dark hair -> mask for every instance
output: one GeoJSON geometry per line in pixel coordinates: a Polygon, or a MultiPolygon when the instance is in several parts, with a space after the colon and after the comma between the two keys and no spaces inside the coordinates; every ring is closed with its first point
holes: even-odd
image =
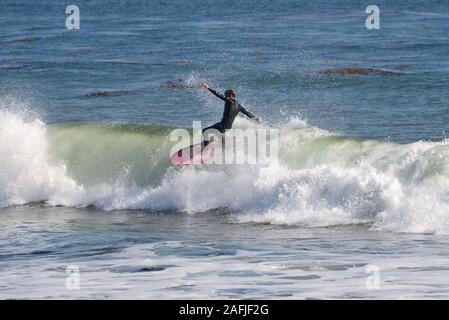
{"type": "Polygon", "coordinates": [[[225,91],[225,96],[230,97],[233,99],[237,98],[236,97],[236,95],[234,91],[235,90],[229,89],[225,91]]]}

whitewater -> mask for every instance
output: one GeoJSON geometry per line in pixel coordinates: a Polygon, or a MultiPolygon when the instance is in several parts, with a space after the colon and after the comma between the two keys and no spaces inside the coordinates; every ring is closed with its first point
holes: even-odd
{"type": "MultiPolygon", "coordinates": [[[[237,223],[262,223],[311,227],[327,227],[345,225],[367,224],[371,230],[391,232],[422,233],[445,235],[449,233],[449,141],[418,141],[407,145],[387,141],[361,140],[349,138],[308,125],[306,121],[295,118],[279,127],[279,162],[262,165],[226,165],[173,167],[169,161],[170,151],[174,143],[168,138],[171,128],[136,124],[68,123],[47,125],[36,114],[20,108],[3,107],[0,112],[0,208],[27,205],[59,206],[80,208],[91,207],[106,211],[127,210],[152,210],[171,211],[192,214],[223,208],[232,211],[232,220],[237,223]]],[[[256,125],[239,118],[236,127],[243,128],[256,125]]]]}

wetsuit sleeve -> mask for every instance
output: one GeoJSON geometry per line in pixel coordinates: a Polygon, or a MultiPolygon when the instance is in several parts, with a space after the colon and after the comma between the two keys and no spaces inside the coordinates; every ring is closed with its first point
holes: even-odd
{"type": "Polygon", "coordinates": [[[247,110],[242,106],[239,103],[240,112],[241,112],[249,118],[256,120],[258,118],[252,114],[252,113],[247,110]]]}
{"type": "Polygon", "coordinates": [[[226,97],[215,90],[210,88],[207,89],[217,97],[225,101],[227,101],[227,98],[226,97]]]}

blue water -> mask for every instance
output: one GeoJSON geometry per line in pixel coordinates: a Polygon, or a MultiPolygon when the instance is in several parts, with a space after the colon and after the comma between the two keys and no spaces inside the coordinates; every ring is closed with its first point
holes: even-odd
{"type": "MultiPolygon", "coordinates": [[[[375,1],[381,12],[381,30],[366,30],[366,1],[345,0],[339,1],[147,1],[113,2],[104,0],[76,1],[81,11],[80,31],[65,29],[65,2],[50,0],[32,2],[3,0],[0,19],[0,298],[448,298],[449,274],[446,265],[449,228],[449,144],[445,138],[449,120],[449,3],[445,1],[375,1]],[[194,119],[210,125],[221,119],[222,103],[197,85],[205,81],[218,90],[236,89],[238,101],[265,120],[264,126],[281,129],[280,168],[172,168],[168,161],[170,143],[165,138],[170,128],[190,127],[194,119]],[[65,285],[67,265],[78,265],[81,275],[80,290],[68,290],[65,285]],[[380,269],[380,287],[372,290],[365,284],[371,264],[380,269]]],[[[255,125],[242,118],[235,125],[245,127],[255,125]]]]}
{"type": "Polygon", "coordinates": [[[424,139],[441,139],[447,129],[448,115],[446,111],[449,92],[447,87],[449,64],[447,57],[449,52],[449,8],[446,1],[414,1],[376,2],[381,10],[381,30],[365,29],[365,1],[275,1],[247,1],[240,3],[215,1],[209,4],[193,1],[171,1],[166,3],[139,1],[131,3],[112,4],[108,1],[77,1],[81,14],[81,29],[75,31],[65,30],[65,3],[44,0],[35,5],[25,1],[4,1],[1,12],[0,85],[2,94],[17,94],[33,101],[40,108],[47,123],[71,121],[100,121],[149,123],[171,126],[190,126],[192,118],[212,123],[220,115],[220,103],[211,99],[206,103],[198,98],[199,92],[176,91],[160,87],[166,82],[193,77],[198,80],[206,80],[221,90],[231,87],[236,89],[241,100],[269,121],[281,121],[284,113],[300,113],[313,125],[352,136],[408,142],[424,139]],[[397,76],[362,76],[358,77],[324,76],[318,73],[323,70],[345,67],[383,68],[398,72],[397,76]],[[95,99],[82,99],[87,92],[108,90],[124,91],[123,96],[95,99]],[[19,67],[13,70],[4,70],[5,67],[19,67]],[[31,38],[31,43],[19,42],[31,38]]]}

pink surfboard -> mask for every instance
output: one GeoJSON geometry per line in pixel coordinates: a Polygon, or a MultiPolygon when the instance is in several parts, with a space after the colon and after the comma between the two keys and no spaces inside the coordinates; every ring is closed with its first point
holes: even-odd
{"type": "Polygon", "coordinates": [[[170,158],[171,163],[175,165],[184,165],[205,164],[209,163],[213,161],[213,157],[218,156],[221,148],[216,148],[217,144],[213,141],[204,146],[204,142],[199,144],[192,145],[188,147],[182,149],[174,153],[170,158]]]}

